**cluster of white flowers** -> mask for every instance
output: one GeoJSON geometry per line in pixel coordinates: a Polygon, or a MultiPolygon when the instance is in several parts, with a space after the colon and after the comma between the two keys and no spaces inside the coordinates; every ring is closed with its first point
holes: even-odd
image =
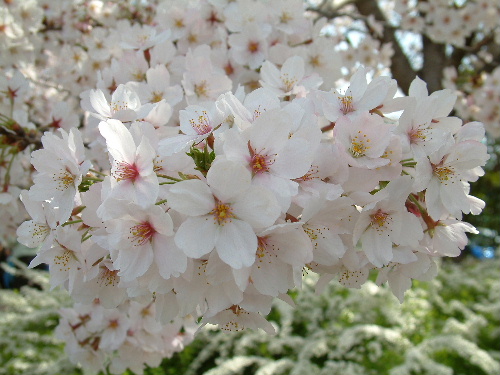
{"type": "Polygon", "coordinates": [[[472,82],[459,83],[458,75],[455,69],[451,68],[445,70],[446,74],[446,78],[445,83],[447,88],[455,90],[460,95],[455,106],[457,113],[463,118],[467,118],[476,119],[484,124],[486,130],[492,138],[500,138],[500,67],[498,67],[489,74],[482,72],[479,77],[471,80],[472,82]],[[474,81],[479,80],[479,82],[474,81]]]}
{"type": "Polygon", "coordinates": [[[177,320],[162,325],[155,318],[154,304],[144,305],[132,301],[126,304],[121,305],[119,309],[106,309],[97,302],[90,305],[75,304],[72,308],[64,308],[61,312],[62,318],[56,330],[56,337],[66,342],[66,351],[74,363],[83,363],[87,369],[97,371],[103,370],[103,364],[107,362],[109,371],[114,374],[122,374],[128,368],[137,374],[142,374],[146,365],[150,367],[158,367],[163,358],[169,357],[175,352],[181,351],[185,345],[191,342],[197,327],[192,317],[177,320]]]}
{"type": "Polygon", "coordinates": [[[416,1],[398,0],[391,4],[393,10],[396,14],[394,22],[403,29],[418,33],[423,33],[434,41],[440,43],[445,43],[460,47],[466,45],[466,39],[477,32],[486,33],[493,31],[497,42],[500,42],[500,30],[498,27],[498,18],[500,15],[500,5],[497,1],[487,0],[469,1],[471,2],[448,0],[435,0],[422,2],[416,1]]]}
{"type": "MultiPolygon", "coordinates": [[[[88,304],[88,319],[68,311],[66,329],[71,356],[96,367],[104,365],[100,351],[130,350],[144,343],[129,327],[141,327],[141,315],[130,311],[148,308],[163,325],[190,315],[229,331],[260,327],[271,334],[275,329],[265,318],[275,297],[294,304],[286,292],[300,286],[304,271],[320,273],[319,289],[335,277],[346,287],[359,287],[367,281],[370,270],[378,270],[378,283],[387,282],[400,301],[413,280],[436,276],[435,258],[459,255],[474,227],[460,220],[463,213],[479,214],[485,203],[469,194],[469,183],[477,180],[488,157],[482,124],[449,117],[457,96],[447,89],[429,95],[425,83],[416,78],[407,97],[395,98],[397,82],[381,75],[368,80],[369,70],[359,67],[343,90],[334,84],[341,74],[335,42],[321,33],[323,23],[305,19],[302,0],[273,1],[273,8],[257,0],[180,2],[164,1],[145,12],[143,22],[116,21],[120,6],[91,0],[87,17],[76,29],[56,17],[63,27],[63,51],[56,51],[48,60],[62,60],[51,67],[62,67],[61,84],[69,92],[80,91],[81,106],[86,116],[81,128],[70,106],[54,106],[44,129],[57,128],[57,132],[46,132],[40,140],[31,135],[27,114],[42,113],[45,105],[32,104],[32,112],[21,94],[29,83],[15,70],[3,84],[4,106],[13,116],[1,120],[7,143],[14,151],[4,182],[4,192],[13,197],[14,161],[21,177],[30,178],[18,153],[28,155],[36,141],[44,147],[31,153],[33,185],[20,196],[31,218],[17,229],[19,242],[40,249],[31,265],[49,264],[52,287],[65,286],[76,302],[88,304]],[[84,33],[83,46],[67,46],[64,41],[84,33]],[[89,70],[100,69],[92,81],[89,70]],[[106,314],[102,308],[119,308],[106,314]]],[[[155,340],[169,347],[142,347],[154,361],[169,350],[173,338],[155,340]]],[[[143,365],[126,362],[111,364],[113,373],[129,367],[139,371],[143,365]]],[[[145,329],[145,333],[163,335],[163,329],[145,329]]],[[[5,30],[15,29],[16,22],[7,20],[5,30]]],[[[49,42],[59,41],[47,30],[49,42]]],[[[48,30],[57,25],[44,20],[48,30]]]]}
{"type": "MultiPolygon", "coordinates": [[[[496,345],[500,332],[496,331],[500,318],[497,293],[500,282],[498,275],[499,260],[478,261],[471,258],[460,263],[444,262],[437,278],[428,283],[421,283],[409,291],[404,304],[400,305],[387,288],[379,288],[370,280],[358,290],[345,290],[339,285],[331,283],[321,296],[314,292],[317,275],[309,275],[304,278],[303,288],[296,298],[296,309],[276,300],[271,319],[279,326],[278,335],[270,336],[258,331],[253,331],[238,335],[228,335],[213,329],[205,329],[197,335],[198,350],[190,354],[192,359],[186,369],[179,372],[185,375],[205,374],[219,375],[252,373],[257,374],[365,375],[370,374],[406,375],[415,374],[430,375],[459,373],[464,368],[467,374],[480,374],[497,375],[500,371],[496,345]],[[456,299],[459,294],[469,297],[456,299]]],[[[168,360],[163,365],[164,369],[174,362],[168,360]]]]}
{"type": "Polygon", "coordinates": [[[444,87],[454,90],[460,96],[454,108],[462,119],[474,119],[483,123],[489,135],[494,138],[500,138],[500,68],[494,68],[495,51],[500,43],[500,2],[493,0],[463,1],[445,0],[418,1],[403,0],[397,0],[393,2],[385,2],[383,8],[391,26],[397,27],[418,50],[423,42],[422,35],[433,42],[446,45],[448,49],[446,53],[448,59],[453,59],[457,55],[475,52],[468,57],[470,66],[476,66],[493,65],[487,72],[480,68],[472,75],[466,71],[471,69],[462,65],[457,71],[457,67],[449,66],[444,69],[444,77],[443,82],[444,87]],[[482,48],[490,43],[494,46],[492,50],[482,48]]]}
{"type": "Polygon", "coordinates": [[[28,284],[17,290],[0,289],[0,375],[18,375],[27,373],[35,375],[64,374],[72,374],[77,371],[74,364],[63,353],[60,340],[55,337],[54,332],[59,320],[59,311],[62,307],[70,306],[72,302],[70,297],[66,291],[61,289],[50,290],[49,275],[45,271],[27,269],[23,262],[13,260],[10,265],[0,264],[1,268],[18,278],[27,280],[28,284]]]}

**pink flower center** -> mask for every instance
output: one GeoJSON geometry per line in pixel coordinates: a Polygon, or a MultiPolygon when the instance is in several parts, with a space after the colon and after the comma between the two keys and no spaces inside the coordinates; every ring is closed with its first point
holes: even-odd
{"type": "Polygon", "coordinates": [[[377,231],[382,231],[386,229],[387,222],[391,219],[389,214],[380,209],[375,213],[371,215],[370,214],[371,222],[371,226],[377,231]]]}
{"type": "Polygon", "coordinates": [[[295,179],[294,180],[294,181],[299,182],[312,181],[310,180],[320,179],[320,176],[318,176],[319,172],[319,167],[314,165],[313,164],[306,174],[299,178],[295,179]]]}
{"type": "Polygon", "coordinates": [[[347,96],[341,97],[339,96],[338,98],[341,112],[345,115],[347,114],[355,111],[353,104],[353,100],[352,96],[347,96]]]}
{"type": "MultiPolygon", "coordinates": [[[[204,79],[199,85],[194,84],[194,90],[195,94],[199,97],[208,97],[208,90],[207,83],[204,79]]],[[[205,114],[207,113],[205,112],[204,112],[205,114]]]]}
{"type": "Polygon", "coordinates": [[[101,285],[108,286],[114,286],[118,284],[119,278],[117,274],[119,270],[111,270],[105,266],[101,266],[99,271],[98,280],[101,285]]]}
{"type": "Polygon", "coordinates": [[[358,134],[353,137],[351,141],[351,145],[349,149],[349,151],[354,158],[357,158],[365,156],[367,150],[371,148],[368,144],[372,141],[368,138],[367,134],[364,134],[360,131],[358,131],[358,134]]]}
{"type": "Polygon", "coordinates": [[[196,119],[191,119],[189,120],[190,124],[197,134],[202,135],[209,133],[213,130],[208,115],[206,111],[202,111],[202,114],[195,120],[196,119]]]}
{"type": "MultiPolygon", "coordinates": [[[[20,89],[13,89],[10,87],[8,87],[7,90],[7,96],[11,99],[15,99],[17,96],[17,91],[20,89]]],[[[4,31],[1,28],[0,27],[0,32],[4,31]]]]}
{"type": "MultiPolygon", "coordinates": [[[[262,258],[264,258],[266,254],[267,240],[267,238],[265,237],[258,237],[258,246],[256,254],[259,259],[260,262],[262,262],[262,258]]],[[[257,267],[260,268],[260,266],[257,267]]]]}
{"type": "Polygon", "coordinates": [[[453,168],[446,166],[437,166],[433,165],[433,171],[434,175],[436,175],[440,181],[441,182],[445,182],[449,180],[454,176],[455,172],[453,168]]]}
{"type": "Polygon", "coordinates": [[[57,183],[57,185],[56,189],[60,191],[64,191],[68,189],[70,187],[74,185],[75,177],[71,172],[66,169],[66,170],[62,171],[58,173],[54,174],[54,179],[57,183]]]}
{"type": "Polygon", "coordinates": [[[297,83],[297,79],[295,78],[290,78],[288,74],[286,73],[285,73],[281,75],[280,78],[283,84],[283,91],[287,92],[291,91],[296,83],[297,83]]]}
{"type": "Polygon", "coordinates": [[[231,219],[235,216],[232,212],[231,206],[229,204],[223,203],[217,200],[216,206],[210,213],[213,215],[214,219],[219,225],[223,225],[227,222],[231,222],[231,219]]]}
{"type": "Polygon", "coordinates": [[[54,121],[47,126],[51,127],[56,128],[56,129],[61,127],[61,125],[62,119],[57,119],[53,117],[52,120],[54,121]]]}
{"type": "Polygon", "coordinates": [[[148,222],[144,222],[130,228],[130,236],[127,238],[136,246],[140,246],[151,240],[156,231],[152,225],[148,222]]]}
{"type": "Polygon", "coordinates": [[[423,129],[411,129],[408,133],[408,134],[410,141],[411,144],[416,144],[420,142],[420,141],[424,141],[426,138],[425,130],[423,129]]]}
{"type": "Polygon", "coordinates": [[[258,153],[254,150],[248,141],[248,147],[250,155],[249,164],[251,168],[254,175],[266,172],[269,172],[270,167],[274,162],[274,155],[269,155],[258,153]]]}
{"type": "Polygon", "coordinates": [[[253,41],[249,41],[248,45],[247,46],[248,51],[253,54],[259,51],[259,42],[253,41]]]}
{"type": "Polygon", "coordinates": [[[269,170],[269,164],[267,159],[266,156],[257,154],[252,157],[251,162],[252,171],[256,174],[266,172],[270,171],[269,170]]]}
{"type": "Polygon", "coordinates": [[[139,175],[140,174],[138,168],[135,164],[130,164],[126,162],[118,162],[116,165],[116,169],[113,175],[117,181],[128,180],[135,181],[139,175]]]}

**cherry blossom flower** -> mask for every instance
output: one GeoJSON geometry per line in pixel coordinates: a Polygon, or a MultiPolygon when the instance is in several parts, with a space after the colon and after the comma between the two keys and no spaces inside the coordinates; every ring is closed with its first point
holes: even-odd
{"type": "Polygon", "coordinates": [[[426,252],[433,256],[445,256],[454,257],[458,256],[468,243],[466,232],[476,234],[480,233],[471,224],[459,221],[455,219],[449,218],[450,219],[439,220],[434,227],[429,230],[428,234],[425,238],[424,243],[426,248],[426,252]]]}
{"type": "Polygon", "coordinates": [[[311,166],[313,155],[311,148],[315,146],[299,136],[290,137],[291,131],[291,117],[283,110],[273,110],[262,113],[253,123],[251,127],[241,132],[235,130],[226,132],[223,146],[225,159],[231,160],[243,163],[251,173],[253,183],[268,188],[276,194],[284,211],[289,207],[292,196],[298,192],[298,183],[292,180],[301,177],[306,174],[311,166]]]}
{"type": "Polygon", "coordinates": [[[214,104],[206,107],[198,105],[192,105],[179,112],[180,122],[180,129],[183,134],[163,139],[159,142],[158,152],[162,155],[169,156],[186,150],[191,146],[195,145],[203,141],[212,134],[223,131],[225,128],[221,126],[223,121],[223,115],[214,104]]]}
{"type": "MultiPolygon", "coordinates": [[[[21,102],[26,94],[29,86],[28,82],[22,73],[16,70],[10,74],[0,76],[0,92],[2,93],[10,100],[14,103],[21,102]]],[[[5,28],[6,23],[2,23],[5,28]]]]}
{"type": "Polygon", "coordinates": [[[339,235],[342,234],[351,233],[358,213],[353,207],[353,203],[348,197],[343,197],[330,201],[326,200],[326,193],[316,197],[311,197],[301,215],[300,220],[303,224],[303,228],[305,232],[309,237],[313,246],[313,264],[327,266],[335,265],[344,254],[347,249],[339,235]]]}
{"type": "Polygon", "coordinates": [[[234,306],[217,314],[209,318],[204,319],[202,326],[208,323],[217,324],[223,330],[237,332],[249,328],[255,329],[260,328],[269,334],[275,334],[276,332],[272,324],[270,323],[258,313],[247,311],[238,306],[234,306]]]}
{"type": "Polygon", "coordinates": [[[110,258],[104,258],[110,253],[102,248],[95,244],[85,251],[83,261],[87,268],[87,273],[82,281],[76,278],[72,292],[72,298],[77,302],[87,304],[91,304],[94,299],[98,298],[103,307],[107,309],[115,308],[119,305],[124,302],[127,297],[127,289],[117,285],[125,285],[118,274],[119,270],[115,268],[110,258]]]}
{"type": "Polygon", "coordinates": [[[126,338],[130,323],[126,316],[118,310],[103,310],[105,311],[103,319],[98,327],[93,327],[89,330],[98,330],[101,338],[99,343],[99,347],[104,350],[116,350],[123,344],[126,338]]]}
{"type": "Polygon", "coordinates": [[[360,67],[351,78],[349,87],[344,94],[334,90],[328,93],[319,93],[325,117],[330,121],[335,122],[340,118],[345,116],[352,117],[360,113],[374,109],[384,101],[389,88],[388,82],[391,80],[387,77],[378,77],[374,79],[368,84],[366,78],[366,70],[360,67]]]}
{"type": "Polygon", "coordinates": [[[122,203],[121,207],[115,209],[116,218],[106,221],[106,228],[109,234],[109,245],[114,267],[119,270],[118,275],[125,281],[129,281],[143,275],[149,268],[153,262],[157,265],[160,275],[166,279],[173,275],[177,276],[186,270],[186,255],[175,246],[173,239],[173,225],[171,217],[158,206],[150,207],[146,210],[133,204],[126,205],[122,203]]]}
{"type": "Polygon", "coordinates": [[[230,161],[220,161],[212,165],[207,176],[207,182],[196,180],[183,181],[172,186],[167,199],[173,209],[189,216],[178,228],[175,237],[175,242],[189,257],[198,258],[205,256],[215,248],[221,260],[236,269],[251,266],[254,262],[257,249],[257,236],[254,229],[263,229],[273,224],[279,215],[280,210],[274,197],[267,189],[251,185],[251,173],[241,164],[230,161]]]}
{"type": "Polygon", "coordinates": [[[307,30],[309,26],[307,20],[302,16],[304,11],[304,5],[302,1],[298,0],[290,1],[280,0],[273,4],[272,9],[276,24],[275,28],[287,34],[291,34],[301,32],[307,30]]]}
{"type": "Polygon", "coordinates": [[[74,205],[74,200],[79,198],[78,187],[91,166],[91,162],[85,159],[83,141],[82,141],[80,132],[74,128],[68,133],[61,129],[59,131],[60,137],[52,133],[46,133],[42,138],[43,149],[39,150],[33,152],[31,161],[38,173],[34,176],[34,184],[30,189],[30,199],[37,201],[50,201],[53,208],[58,206],[57,216],[56,218],[61,224],[69,218],[74,205]]]}
{"type": "Polygon", "coordinates": [[[119,85],[113,93],[110,104],[102,91],[98,89],[92,90],[88,93],[88,103],[86,96],[82,97],[82,106],[97,118],[105,121],[108,119],[116,119],[124,122],[136,120],[137,116],[136,111],[140,109],[141,105],[138,95],[133,91],[129,89],[124,85],[119,85]]]}
{"type": "Polygon", "coordinates": [[[157,34],[157,30],[153,27],[146,25],[135,24],[127,30],[121,34],[122,41],[120,46],[125,49],[134,49],[145,50],[151,47],[164,41],[169,38],[171,33],[169,29],[167,29],[157,34]]]}
{"type": "Polygon", "coordinates": [[[155,151],[151,146],[147,138],[144,135],[137,146],[129,130],[125,127],[121,121],[111,119],[106,122],[102,121],[99,125],[99,130],[105,139],[112,161],[111,175],[113,180],[112,197],[120,199],[129,199],[143,207],[146,207],[156,202],[159,189],[158,179],[154,171],[154,159],[156,155],[155,151]]]}
{"type": "Polygon", "coordinates": [[[361,246],[369,261],[376,267],[381,267],[389,263],[394,258],[393,245],[399,245],[418,246],[419,241],[423,238],[423,230],[419,221],[415,215],[407,211],[404,203],[410,192],[412,181],[410,177],[406,176],[392,181],[383,189],[373,196],[374,202],[369,204],[364,207],[355,225],[353,233],[353,244],[356,245],[360,240],[361,246]]]}
{"type": "Polygon", "coordinates": [[[68,282],[68,290],[71,292],[79,270],[82,266],[83,256],[81,250],[81,238],[78,232],[69,227],[58,227],[55,232],[55,242],[53,247],[42,249],[30,263],[29,267],[31,268],[43,263],[48,264],[51,275],[50,283],[52,289],[67,282],[68,282]]]}
{"type": "MultiPolygon", "coordinates": [[[[394,262],[390,263],[379,271],[376,282],[380,285],[387,281],[394,295],[398,298],[402,304],[404,300],[404,293],[411,288],[412,283],[412,279],[416,279],[426,281],[431,279],[437,275],[437,265],[430,256],[420,253],[415,253],[413,259],[409,262],[408,257],[400,260],[395,257],[394,262]]],[[[397,251],[393,252],[396,256],[397,251]]]]}
{"type": "Polygon", "coordinates": [[[465,140],[456,144],[450,143],[443,145],[428,158],[424,159],[417,164],[417,178],[421,181],[415,189],[420,190],[423,183],[427,185],[425,196],[428,213],[435,220],[439,220],[447,211],[456,218],[461,218],[462,214],[471,212],[476,203],[469,198],[467,181],[474,181],[483,173],[481,168],[489,158],[484,144],[473,140],[465,140]]]}
{"type": "Polygon", "coordinates": [[[305,95],[306,90],[315,89],[321,85],[322,81],[320,77],[316,74],[312,76],[305,76],[304,60],[298,56],[294,56],[287,59],[282,66],[280,71],[272,62],[265,61],[262,66],[260,72],[262,79],[260,82],[262,86],[271,90],[279,96],[292,95],[290,94],[297,95],[298,94],[305,95]]]}
{"type": "Polygon", "coordinates": [[[312,245],[307,235],[302,228],[302,223],[287,223],[273,226],[258,234],[258,245],[255,262],[252,266],[248,276],[250,281],[259,294],[274,296],[287,293],[288,290],[300,285],[296,285],[296,279],[295,274],[302,274],[302,268],[312,260],[313,252],[312,245]]]}
{"type": "Polygon", "coordinates": [[[379,116],[366,113],[352,119],[346,118],[342,118],[338,120],[334,129],[334,142],[338,144],[343,157],[350,166],[369,169],[385,166],[390,162],[384,155],[390,141],[390,133],[393,126],[386,124],[379,116]]]}
{"type": "Polygon", "coordinates": [[[163,65],[157,65],[149,69],[146,73],[146,83],[140,82],[132,82],[127,85],[135,91],[139,97],[139,98],[142,103],[157,103],[165,99],[170,106],[174,106],[182,100],[183,94],[180,85],[176,85],[170,86],[170,74],[167,68],[163,65]]]}
{"type": "Polygon", "coordinates": [[[24,190],[20,195],[22,201],[28,213],[32,219],[22,223],[17,230],[18,242],[30,248],[35,248],[41,245],[43,248],[48,247],[52,244],[53,238],[53,232],[57,225],[56,217],[58,209],[51,207],[49,203],[43,202],[31,201],[28,191],[24,190]],[[46,245],[42,245],[42,244],[46,241],[46,245]]]}
{"type": "Polygon", "coordinates": [[[228,39],[228,42],[231,47],[232,56],[236,62],[243,65],[247,65],[252,69],[257,69],[262,65],[267,56],[268,43],[266,39],[272,28],[264,26],[260,27],[254,23],[247,26],[239,33],[231,34],[228,39]]]}
{"type": "Polygon", "coordinates": [[[182,84],[185,92],[186,98],[189,104],[196,104],[216,99],[221,94],[232,89],[232,82],[222,69],[216,69],[213,65],[210,59],[211,48],[206,45],[200,45],[192,51],[188,51],[186,58],[186,70],[183,75],[182,84]]]}

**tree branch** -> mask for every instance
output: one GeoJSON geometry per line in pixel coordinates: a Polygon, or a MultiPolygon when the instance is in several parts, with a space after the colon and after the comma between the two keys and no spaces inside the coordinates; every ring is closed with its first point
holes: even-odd
{"type": "Polygon", "coordinates": [[[428,91],[433,92],[442,89],[443,70],[447,65],[447,59],[445,51],[445,46],[446,45],[434,42],[424,34],[422,34],[423,44],[423,66],[419,73],[421,77],[427,84],[428,91]]]}
{"type": "Polygon", "coordinates": [[[408,94],[409,88],[411,83],[416,76],[416,74],[407,56],[404,52],[396,36],[394,27],[387,26],[387,20],[375,0],[359,0],[354,3],[360,13],[360,14],[366,17],[373,15],[377,21],[382,22],[384,26],[383,35],[378,39],[383,43],[391,43],[394,51],[391,61],[391,72],[393,76],[397,81],[400,87],[405,94],[408,94]]]}

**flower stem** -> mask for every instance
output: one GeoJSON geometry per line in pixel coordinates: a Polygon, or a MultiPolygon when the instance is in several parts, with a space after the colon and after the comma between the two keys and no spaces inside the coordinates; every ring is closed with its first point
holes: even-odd
{"type": "Polygon", "coordinates": [[[69,225],[83,222],[84,221],[80,219],[80,220],[69,221],[61,225],[63,227],[67,225],[69,225]]]}

